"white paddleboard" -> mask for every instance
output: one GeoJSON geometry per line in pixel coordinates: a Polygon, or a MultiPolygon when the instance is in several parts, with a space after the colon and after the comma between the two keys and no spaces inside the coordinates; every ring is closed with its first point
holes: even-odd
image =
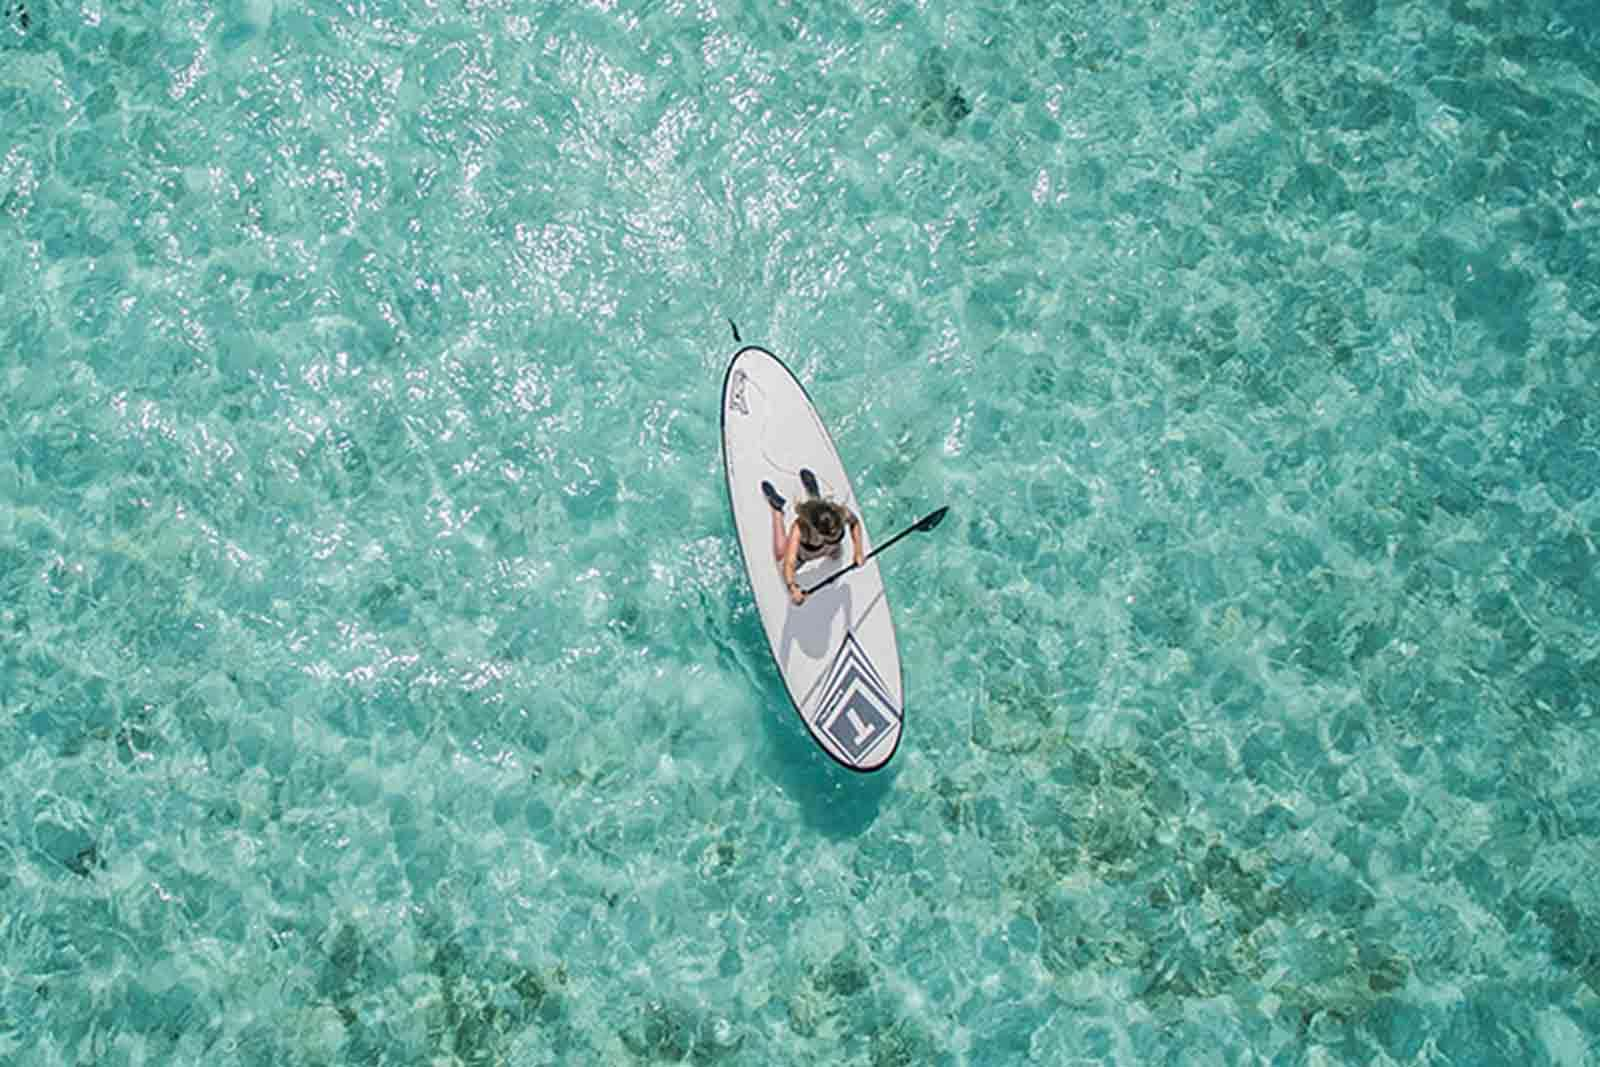
{"type": "MultiPolygon", "coordinates": [[[[838,452],[803,386],[775,355],[759,347],[747,345],[734,355],[725,373],[722,402],[723,450],[730,502],[752,590],[770,647],[794,707],[816,743],[833,759],[854,771],[874,771],[887,763],[898,747],[904,718],[901,667],[890,611],[877,561],[871,560],[796,606],[789,599],[775,552],[771,509],[760,486],[768,479],[788,502],[783,517],[785,531],[793,522],[795,505],[805,498],[799,472],[808,466],[816,475],[823,496],[848,506],[862,522],[863,553],[872,551],[864,519],[838,452]]],[[[806,589],[851,563],[852,553],[848,535],[839,558],[804,562],[797,571],[797,582],[806,589]]]]}

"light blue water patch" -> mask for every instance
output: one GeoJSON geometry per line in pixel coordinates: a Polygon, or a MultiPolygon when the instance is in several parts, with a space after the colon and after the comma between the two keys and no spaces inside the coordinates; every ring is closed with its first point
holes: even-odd
{"type": "Polygon", "coordinates": [[[1600,692],[1600,269],[1600,25],[1589,4],[1214,3],[590,4],[9,3],[0,4],[0,725],[0,1057],[20,1063],[461,1064],[1594,1063],[1600,1019],[1596,694],[1600,692]],[[879,540],[945,502],[951,519],[883,557],[905,665],[909,732],[889,771],[862,779],[834,767],[793,721],[753,612],[722,489],[716,404],[732,320],[792,363],[829,420],[879,540]]]}

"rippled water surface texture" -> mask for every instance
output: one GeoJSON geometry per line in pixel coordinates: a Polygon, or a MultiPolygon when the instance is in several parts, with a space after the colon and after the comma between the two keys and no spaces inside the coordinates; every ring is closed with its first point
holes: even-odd
{"type": "Polygon", "coordinates": [[[1600,7],[1586,0],[600,1],[2,0],[0,62],[0,1059],[21,1065],[1151,1065],[1596,1065],[1600,1056],[1600,7]],[[724,491],[717,406],[732,321],[793,364],[828,420],[879,539],[944,503],[951,518],[882,557],[905,666],[907,736],[887,771],[860,777],[833,766],[794,719],[753,609],[724,491]]]}

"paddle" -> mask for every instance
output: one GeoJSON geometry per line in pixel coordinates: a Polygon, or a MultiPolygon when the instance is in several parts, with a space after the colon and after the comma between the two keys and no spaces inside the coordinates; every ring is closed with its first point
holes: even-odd
{"type": "MultiPolygon", "coordinates": [[[[865,556],[861,565],[871,559],[911,533],[931,531],[940,524],[949,510],[949,506],[943,506],[897,534],[865,556]]],[[[802,591],[809,596],[857,568],[857,563],[840,570],[813,586],[802,591]]]]}

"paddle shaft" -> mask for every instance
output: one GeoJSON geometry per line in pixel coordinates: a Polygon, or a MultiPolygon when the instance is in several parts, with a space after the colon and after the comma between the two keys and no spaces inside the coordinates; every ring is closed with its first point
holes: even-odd
{"type": "Polygon", "coordinates": [[[864,557],[861,564],[853,564],[849,567],[841,569],[815,585],[802,590],[807,597],[861,566],[911,533],[930,530],[942,520],[949,506],[944,506],[919,520],[874,549],[864,557]]]}

